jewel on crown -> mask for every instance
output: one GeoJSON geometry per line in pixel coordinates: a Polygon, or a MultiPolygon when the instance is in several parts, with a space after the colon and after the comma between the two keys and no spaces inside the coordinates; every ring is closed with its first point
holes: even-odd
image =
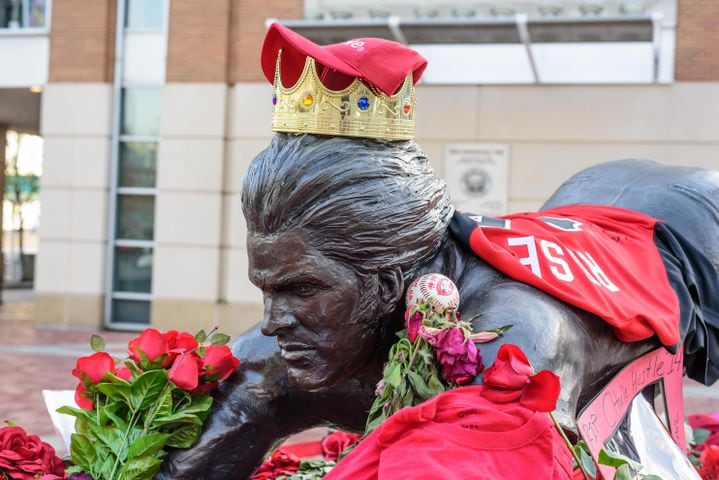
{"type": "Polygon", "coordinates": [[[314,59],[308,56],[303,70],[296,84],[286,88],[281,81],[281,49],[276,64],[272,99],[273,107],[272,130],[280,132],[305,133],[339,136],[361,137],[394,140],[408,140],[414,138],[414,114],[416,101],[414,93],[412,74],[408,75],[400,88],[394,95],[388,96],[357,78],[347,87],[338,91],[331,90],[324,86],[318,76],[314,59]]]}

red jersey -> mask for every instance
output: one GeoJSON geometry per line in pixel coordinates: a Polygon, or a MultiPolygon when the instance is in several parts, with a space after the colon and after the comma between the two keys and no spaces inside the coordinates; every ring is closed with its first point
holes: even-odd
{"type": "Polygon", "coordinates": [[[533,286],[565,302],[597,315],[612,326],[617,337],[624,342],[640,341],[656,335],[665,346],[674,346],[680,341],[679,324],[680,309],[677,297],[669,282],[663,262],[654,242],[654,229],[657,219],[636,212],[615,207],[573,205],[532,213],[522,213],[493,218],[467,213],[456,212],[451,225],[453,232],[478,255],[488,263],[511,278],[533,286]]]}

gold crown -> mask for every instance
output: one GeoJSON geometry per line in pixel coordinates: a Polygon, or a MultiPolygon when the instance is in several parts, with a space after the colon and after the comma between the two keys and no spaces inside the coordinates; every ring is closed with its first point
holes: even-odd
{"type": "Polygon", "coordinates": [[[276,63],[274,85],[272,130],[280,132],[306,133],[339,136],[378,138],[392,140],[408,140],[414,138],[414,113],[416,102],[411,72],[405,79],[399,91],[390,97],[386,95],[373,86],[368,86],[357,77],[346,89],[338,91],[328,90],[321,82],[317,73],[314,59],[308,56],[302,74],[294,86],[286,89],[282,84],[280,74],[281,50],[276,63]]]}

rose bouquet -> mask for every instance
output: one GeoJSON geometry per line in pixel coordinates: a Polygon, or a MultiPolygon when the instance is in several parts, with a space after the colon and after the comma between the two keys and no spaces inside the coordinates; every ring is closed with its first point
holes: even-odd
{"type": "Polygon", "coordinates": [[[74,465],[68,469],[68,474],[84,473],[83,479],[106,480],[149,480],[155,476],[165,456],[167,447],[188,448],[195,442],[210,411],[213,398],[208,394],[240,364],[226,345],[229,340],[227,335],[212,332],[209,336],[202,331],[195,336],[185,332],[169,331],[163,334],[154,329],[147,329],[128,344],[128,358],[117,360],[104,351],[105,343],[100,337],[94,335],[91,344],[96,353],[78,359],[76,369],[72,372],[80,381],[76,390],[76,403],[82,408],[62,407],[57,411],[76,417],[75,426],[76,433],[71,436],[70,454],[74,465]]]}

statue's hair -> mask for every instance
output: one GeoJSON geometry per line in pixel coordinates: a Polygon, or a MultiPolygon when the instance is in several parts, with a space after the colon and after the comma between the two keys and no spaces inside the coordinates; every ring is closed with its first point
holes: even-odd
{"type": "Polygon", "coordinates": [[[277,133],[268,147],[252,161],[243,185],[242,206],[250,233],[267,234],[300,229],[307,233],[320,252],[353,267],[358,272],[375,273],[398,266],[407,280],[421,263],[432,258],[447,235],[447,229],[453,210],[446,186],[435,174],[423,152],[414,141],[393,142],[363,139],[277,133]]]}

